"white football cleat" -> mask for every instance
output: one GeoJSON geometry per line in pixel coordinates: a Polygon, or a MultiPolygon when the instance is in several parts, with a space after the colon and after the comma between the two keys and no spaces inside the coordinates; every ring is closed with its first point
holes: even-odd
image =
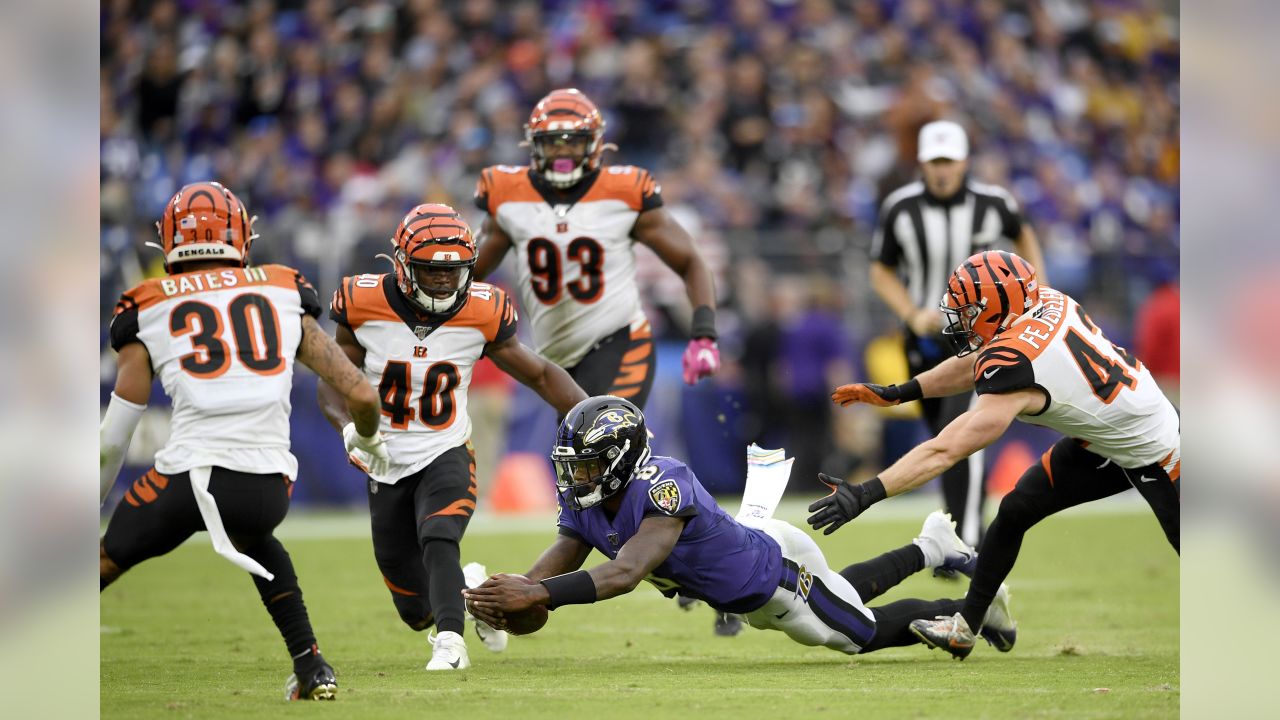
{"type": "Polygon", "coordinates": [[[920,534],[912,542],[920,547],[925,556],[926,566],[931,568],[946,567],[960,568],[968,565],[974,561],[977,555],[976,551],[957,535],[950,514],[935,510],[924,521],[920,534]]]}
{"type": "Polygon", "coordinates": [[[1009,608],[1009,602],[1010,594],[1006,585],[1002,583],[985,615],[980,635],[1000,652],[1010,652],[1017,640],[1017,622],[1012,618],[1009,608]]]}
{"type": "Polygon", "coordinates": [[[440,670],[459,670],[469,668],[471,664],[463,637],[456,632],[446,631],[437,635],[431,634],[428,639],[433,648],[432,658],[425,667],[429,671],[440,670]]]}
{"type": "MultiPolygon", "coordinates": [[[[509,636],[507,631],[493,628],[487,624],[476,619],[468,611],[465,616],[474,622],[476,633],[486,648],[493,652],[503,652],[507,647],[509,636]]],[[[487,571],[483,565],[472,561],[463,567],[464,581],[467,588],[474,588],[483,583],[488,576],[487,571]]]]}

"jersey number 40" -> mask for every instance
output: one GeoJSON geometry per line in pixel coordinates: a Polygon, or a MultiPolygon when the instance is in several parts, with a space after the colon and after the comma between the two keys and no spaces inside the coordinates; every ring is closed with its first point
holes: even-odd
{"type": "Polygon", "coordinates": [[[402,361],[389,361],[384,369],[379,386],[382,414],[389,418],[393,428],[406,429],[415,418],[433,430],[441,430],[451,425],[455,417],[456,407],[454,392],[461,382],[457,366],[447,362],[433,364],[427,370],[423,383],[423,392],[418,399],[416,410],[411,403],[413,365],[402,361]]]}

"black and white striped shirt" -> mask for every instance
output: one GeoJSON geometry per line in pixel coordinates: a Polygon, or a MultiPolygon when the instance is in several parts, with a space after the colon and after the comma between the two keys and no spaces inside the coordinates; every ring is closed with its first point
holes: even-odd
{"type": "Polygon", "coordinates": [[[1021,235],[1022,221],[1017,204],[1010,193],[1001,187],[967,180],[962,190],[950,199],[941,202],[927,193],[923,182],[918,181],[902,187],[890,194],[883,203],[872,245],[871,258],[895,270],[904,281],[915,308],[936,307],[941,299],[951,272],[971,255],[1003,238],[1014,241],[1021,235]]]}

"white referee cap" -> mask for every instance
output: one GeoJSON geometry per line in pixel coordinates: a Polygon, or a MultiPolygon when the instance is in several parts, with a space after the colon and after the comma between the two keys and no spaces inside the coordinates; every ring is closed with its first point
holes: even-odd
{"type": "Polygon", "coordinates": [[[958,161],[967,159],[969,150],[966,131],[958,123],[943,120],[926,124],[920,129],[918,144],[918,160],[923,163],[940,158],[945,158],[958,161]]]}

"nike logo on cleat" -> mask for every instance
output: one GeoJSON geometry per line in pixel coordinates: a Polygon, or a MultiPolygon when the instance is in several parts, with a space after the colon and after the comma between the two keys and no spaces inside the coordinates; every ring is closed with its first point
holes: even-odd
{"type": "Polygon", "coordinates": [[[780,614],[777,614],[775,617],[780,620],[790,613],[790,609],[780,614]]]}
{"type": "Polygon", "coordinates": [[[448,664],[455,669],[457,669],[460,665],[461,660],[460,658],[448,664]]]}

